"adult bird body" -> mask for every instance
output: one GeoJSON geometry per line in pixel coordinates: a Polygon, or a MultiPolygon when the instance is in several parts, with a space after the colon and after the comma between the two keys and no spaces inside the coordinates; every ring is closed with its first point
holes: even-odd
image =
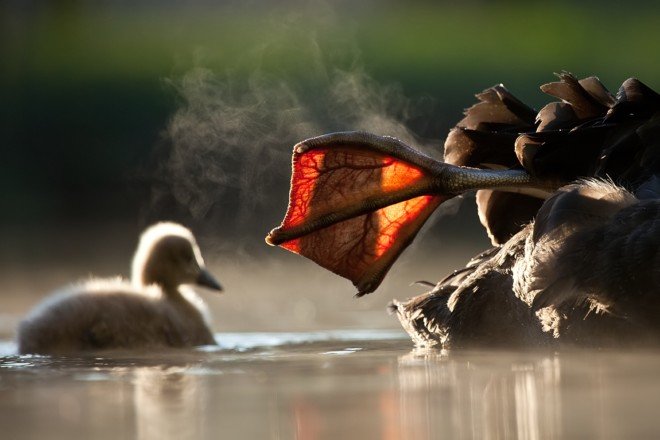
{"type": "Polygon", "coordinates": [[[289,208],[282,224],[268,235],[267,242],[290,249],[353,281],[360,296],[376,289],[392,264],[436,208],[451,197],[476,188],[479,217],[495,247],[474,258],[466,267],[445,278],[430,292],[407,302],[394,302],[392,308],[418,345],[462,346],[476,344],[507,346],[553,344],[559,339],[585,345],[598,345],[626,339],[604,327],[630,330],[660,342],[660,332],[648,319],[660,312],[660,302],[654,299],[660,273],[658,187],[660,172],[660,96],[635,78],[625,81],[615,98],[594,76],[580,80],[567,73],[561,73],[557,82],[544,85],[541,90],[560,99],[535,112],[500,84],[483,92],[446,139],[445,162],[433,160],[396,140],[363,133],[338,133],[303,141],[295,147],[289,208]]]}

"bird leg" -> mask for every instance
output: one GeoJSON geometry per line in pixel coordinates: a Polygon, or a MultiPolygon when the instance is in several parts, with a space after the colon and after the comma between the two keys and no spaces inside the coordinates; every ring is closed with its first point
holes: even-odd
{"type": "Polygon", "coordinates": [[[361,296],[375,290],[395,260],[414,238],[424,223],[437,207],[445,201],[470,189],[530,186],[544,186],[522,170],[484,170],[453,166],[428,157],[396,139],[362,132],[343,132],[330,134],[306,140],[294,146],[292,176],[288,210],[281,225],[270,232],[266,238],[268,244],[277,245],[308,258],[325,268],[352,281],[361,296]]]}

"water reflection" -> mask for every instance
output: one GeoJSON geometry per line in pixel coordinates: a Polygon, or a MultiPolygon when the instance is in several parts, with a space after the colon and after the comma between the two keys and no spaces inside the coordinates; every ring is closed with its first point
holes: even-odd
{"type": "Polygon", "coordinates": [[[360,340],[313,335],[306,343],[301,335],[287,335],[287,340],[300,341],[259,345],[274,337],[259,337],[259,344],[237,341],[235,349],[98,357],[54,357],[0,356],[0,430],[3,438],[93,438],[97,439],[146,438],[337,439],[475,439],[642,438],[657,437],[660,431],[656,410],[660,405],[660,352],[609,352],[537,353],[409,351],[408,342],[397,338],[360,340]]]}
{"type": "Polygon", "coordinates": [[[480,355],[455,357],[435,351],[414,351],[399,358],[398,376],[401,393],[402,429],[420,439],[437,438],[437,433],[442,432],[450,438],[479,438],[488,439],[509,438],[532,439],[553,439],[563,437],[556,427],[561,426],[560,403],[561,399],[560,360],[553,355],[541,356],[531,360],[512,360],[511,355],[503,353],[501,357],[480,355]]]}
{"type": "Polygon", "coordinates": [[[142,440],[153,439],[164,439],[206,438],[204,429],[207,423],[209,397],[204,383],[205,377],[197,375],[189,375],[186,367],[167,367],[159,366],[155,367],[138,368],[135,372],[133,381],[134,387],[133,401],[136,420],[137,438],[142,440]]]}
{"type": "Polygon", "coordinates": [[[444,354],[436,352],[414,351],[398,358],[398,384],[401,395],[400,403],[402,430],[413,437],[423,439],[438,438],[438,432],[447,438],[471,439],[476,438],[492,439],[507,438],[532,439],[582,438],[642,438],[657,437],[660,432],[660,425],[653,409],[660,403],[660,383],[657,376],[657,369],[660,365],[660,353],[623,352],[599,353],[580,352],[556,354],[492,353],[485,352],[444,354]]]}

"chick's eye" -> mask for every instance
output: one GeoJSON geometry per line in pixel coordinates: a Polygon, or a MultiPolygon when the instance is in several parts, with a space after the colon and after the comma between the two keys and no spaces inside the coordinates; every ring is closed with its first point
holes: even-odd
{"type": "Polygon", "coordinates": [[[178,254],[173,256],[175,260],[178,264],[184,265],[188,265],[192,264],[194,260],[194,256],[190,253],[186,252],[179,252],[178,254]]]}

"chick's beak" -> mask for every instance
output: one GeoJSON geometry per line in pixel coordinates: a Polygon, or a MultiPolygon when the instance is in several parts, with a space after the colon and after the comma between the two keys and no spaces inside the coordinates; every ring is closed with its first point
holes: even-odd
{"type": "Polygon", "coordinates": [[[196,280],[196,284],[220,292],[224,291],[222,287],[219,283],[207,269],[201,268],[198,276],[196,280]]]}

